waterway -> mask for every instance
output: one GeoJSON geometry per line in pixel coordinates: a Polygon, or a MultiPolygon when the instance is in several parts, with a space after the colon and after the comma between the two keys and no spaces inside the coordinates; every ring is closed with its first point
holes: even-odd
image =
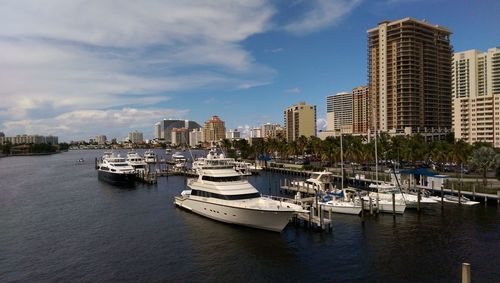
{"type": "MultiPolygon", "coordinates": [[[[418,212],[409,210],[402,216],[382,215],[367,217],[363,223],[360,217],[334,214],[332,233],[321,233],[290,225],[280,234],[220,223],[177,208],[173,203],[173,197],[184,190],[186,179],[180,176],[160,177],[157,185],[137,185],[135,189],[120,189],[99,181],[94,166],[94,158],[101,155],[103,151],[71,151],[48,156],[9,157],[0,159],[0,282],[71,281],[109,282],[115,281],[220,282],[309,282],[313,281],[342,282],[459,282],[461,262],[471,262],[473,282],[497,282],[500,277],[500,210],[496,205],[467,207],[452,205],[418,212]],[[86,161],[82,165],[77,162],[81,157],[86,161]]],[[[248,178],[263,193],[279,194],[279,180],[293,177],[266,173],[248,178]]]]}

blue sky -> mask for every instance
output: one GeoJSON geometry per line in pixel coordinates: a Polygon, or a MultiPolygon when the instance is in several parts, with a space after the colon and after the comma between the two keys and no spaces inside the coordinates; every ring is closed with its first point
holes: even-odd
{"type": "Polygon", "coordinates": [[[55,134],[62,140],[87,139],[99,134],[121,138],[133,129],[143,131],[150,139],[154,122],[166,118],[190,119],[201,123],[213,115],[219,115],[229,128],[252,126],[267,122],[283,123],[282,109],[301,100],[318,106],[318,118],[325,118],[325,97],[367,83],[366,30],[376,26],[379,21],[411,17],[447,27],[453,32],[452,43],[455,51],[474,49],[484,50],[500,45],[500,1],[389,0],[375,1],[320,0],[272,1],[107,1],[7,1],[2,2],[0,13],[0,128],[7,135],[26,134],[55,134]]]}

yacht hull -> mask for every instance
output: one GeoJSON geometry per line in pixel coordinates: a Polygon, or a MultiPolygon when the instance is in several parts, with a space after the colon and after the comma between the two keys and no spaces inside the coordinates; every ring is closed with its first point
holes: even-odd
{"type": "MultiPolygon", "coordinates": [[[[394,205],[394,212],[393,210],[393,205],[392,200],[390,201],[379,199],[378,204],[378,208],[379,212],[388,213],[392,213],[403,214],[406,208],[406,204],[402,204],[397,202],[394,205]]],[[[370,203],[369,198],[363,198],[365,211],[366,210],[370,210],[370,206],[369,205],[370,203]]],[[[377,202],[375,198],[372,198],[372,202],[373,210],[377,210],[377,202]]]]}
{"type": "Polygon", "coordinates": [[[131,173],[132,174],[121,174],[102,171],[98,170],[98,179],[100,180],[116,186],[123,186],[130,187],[135,185],[135,174],[131,173]]]}
{"type": "Polygon", "coordinates": [[[322,204],[322,207],[324,211],[330,211],[330,210],[334,213],[348,214],[353,215],[358,215],[360,214],[362,210],[361,206],[351,205],[344,205],[326,204],[322,204]]]}
{"type": "Polygon", "coordinates": [[[234,224],[277,232],[281,232],[286,226],[295,213],[294,211],[284,210],[275,210],[275,211],[255,209],[242,208],[208,202],[191,198],[179,197],[175,197],[175,204],[181,207],[203,216],[225,223],[234,224]]]}

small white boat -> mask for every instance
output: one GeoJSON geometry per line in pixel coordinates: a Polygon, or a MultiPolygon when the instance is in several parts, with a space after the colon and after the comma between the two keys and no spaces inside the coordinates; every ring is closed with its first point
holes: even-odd
{"type": "Polygon", "coordinates": [[[401,192],[393,185],[385,183],[380,184],[371,184],[369,188],[373,188],[377,191],[368,193],[368,195],[362,197],[364,204],[365,210],[370,210],[370,198],[371,200],[372,206],[380,212],[388,213],[392,213],[403,214],[407,206],[406,200],[401,192]],[[392,197],[394,193],[394,203],[392,197]]]}
{"type": "Polygon", "coordinates": [[[156,154],[151,150],[149,150],[144,153],[144,161],[147,163],[156,163],[157,159],[156,158],[156,154]]]}
{"type": "Polygon", "coordinates": [[[172,154],[172,149],[170,148],[166,148],[165,153],[168,155],[172,154]]]}
{"type": "Polygon", "coordinates": [[[320,202],[318,203],[322,206],[323,210],[330,211],[330,210],[335,213],[358,215],[362,212],[362,207],[360,203],[344,201],[336,200],[329,200],[331,201],[324,202],[320,202]]]}
{"type": "MultiPolygon", "coordinates": [[[[481,202],[473,201],[472,201],[466,197],[462,196],[461,197],[459,201],[459,197],[454,195],[448,195],[448,194],[443,196],[443,201],[447,203],[461,204],[464,205],[470,206],[475,205],[480,203],[481,202]]],[[[430,198],[432,198],[438,202],[441,202],[441,197],[439,196],[434,196],[430,198]]]]}

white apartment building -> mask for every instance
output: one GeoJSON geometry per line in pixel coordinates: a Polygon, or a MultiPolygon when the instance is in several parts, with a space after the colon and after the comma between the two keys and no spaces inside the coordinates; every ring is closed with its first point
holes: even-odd
{"type": "Polygon", "coordinates": [[[492,48],[482,53],[476,50],[471,50],[455,53],[453,58],[452,71],[453,125],[453,129],[456,139],[461,139],[469,143],[479,142],[478,141],[491,143],[496,147],[500,147],[500,48],[492,48]]]}
{"type": "Polygon", "coordinates": [[[228,129],[230,130],[226,132],[226,139],[232,140],[236,140],[241,138],[241,133],[237,130],[239,129],[228,129]]]}
{"type": "Polygon", "coordinates": [[[203,128],[196,128],[198,129],[194,129],[189,132],[189,143],[190,147],[196,147],[205,142],[203,128]]]}
{"type": "Polygon", "coordinates": [[[327,96],[327,130],[335,131],[346,130],[352,133],[353,111],[353,103],[352,94],[348,92],[343,92],[333,95],[327,96]]]}
{"type": "Polygon", "coordinates": [[[143,137],[143,133],[136,130],[137,131],[131,132],[128,135],[128,140],[132,143],[142,143],[144,141],[143,137]]]}

